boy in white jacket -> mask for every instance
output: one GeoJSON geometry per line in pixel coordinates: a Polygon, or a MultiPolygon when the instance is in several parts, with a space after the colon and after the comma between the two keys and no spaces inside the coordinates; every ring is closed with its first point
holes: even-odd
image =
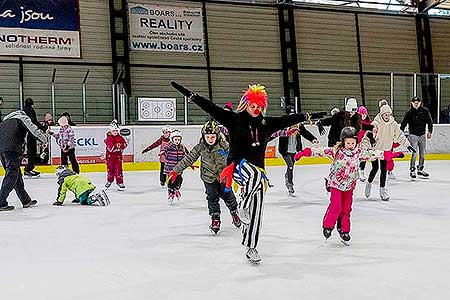
{"type": "MultiPolygon", "coordinates": [[[[414,151],[408,140],[400,129],[398,124],[392,115],[392,110],[389,105],[381,105],[379,114],[374,119],[372,125],[374,126],[373,133],[376,144],[373,146],[374,150],[391,151],[393,143],[396,142],[407,147],[409,151],[414,151]]],[[[381,164],[380,183],[380,196],[382,200],[387,201],[390,199],[386,189],[387,162],[384,158],[383,160],[378,160],[372,161],[372,168],[365,189],[365,196],[369,198],[371,191],[372,183],[381,164]]],[[[365,147],[370,147],[369,137],[365,136],[362,141],[365,147]]]]}

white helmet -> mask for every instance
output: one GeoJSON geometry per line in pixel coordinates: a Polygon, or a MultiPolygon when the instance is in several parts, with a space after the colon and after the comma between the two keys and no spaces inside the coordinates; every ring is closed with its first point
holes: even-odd
{"type": "Polygon", "coordinates": [[[162,127],[162,133],[167,132],[165,131],[172,132],[172,127],[171,129],[170,125],[166,125],[162,127]]]}
{"type": "Polygon", "coordinates": [[[172,131],[170,135],[170,141],[174,142],[173,141],[173,138],[176,137],[181,137],[182,139],[183,135],[182,137],[182,132],[179,130],[176,129],[172,131]]]}
{"type": "Polygon", "coordinates": [[[68,167],[64,165],[61,165],[57,167],[55,171],[56,178],[57,177],[59,178],[62,173],[68,169],[68,167]]]}
{"type": "Polygon", "coordinates": [[[345,107],[345,111],[348,112],[357,112],[358,108],[357,101],[355,98],[348,98],[345,107]]]}

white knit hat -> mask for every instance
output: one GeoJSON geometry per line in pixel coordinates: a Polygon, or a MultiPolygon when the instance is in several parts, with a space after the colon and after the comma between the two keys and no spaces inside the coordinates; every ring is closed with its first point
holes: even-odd
{"type": "Polygon", "coordinates": [[[388,113],[392,114],[392,110],[390,106],[388,105],[384,105],[380,107],[380,114],[388,113]]]}
{"type": "Polygon", "coordinates": [[[345,111],[348,112],[357,112],[358,108],[357,101],[355,98],[348,98],[345,107],[345,111]]]}
{"type": "Polygon", "coordinates": [[[115,130],[119,130],[119,126],[117,120],[114,119],[110,124],[110,127],[109,127],[111,131],[115,130]]]}
{"type": "Polygon", "coordinates": [[[63,116],[58,119],[58,124],[61,126],[66,126],[68,125],[68,121],[67,117],[63,116]]]}

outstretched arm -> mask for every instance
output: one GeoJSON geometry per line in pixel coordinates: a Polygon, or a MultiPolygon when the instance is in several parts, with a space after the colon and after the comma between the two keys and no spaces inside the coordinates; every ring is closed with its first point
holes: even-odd
{"type": "Polygon", "coordinates": [[[287,115],[279,117],[265,117],[264,120],[266,123],[266,127],[268,128],[269,132],[273,133],[284,128],[286,128],[304,121],[306,120],[306,118],[305,114],[301,113],[297,114],[295,114],[287,115]]]}
{"type": "Polygon", "coordinates": [[[201,150],[201,146],[202,145],[198,144],[191,150],[193,151],[190,152],[180,161],[177,164],[173,169],[177,174],[181,174],[185,169],[193,164],[199,158],[201,153],[200,148],[201,150]]]}

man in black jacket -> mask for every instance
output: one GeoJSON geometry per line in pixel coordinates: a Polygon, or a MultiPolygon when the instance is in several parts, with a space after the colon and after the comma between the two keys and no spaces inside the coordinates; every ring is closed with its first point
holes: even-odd
{"type": "MultiPolygon", "coordinates": [[[[37,144],[36,139],[33,135],[29,134],[27,136],[27,152],[28,162],[24,169],[24,175],[34,177],[38,177],[41,173],[34,170],[37,160],[37,144]]],[[[35,125],[41,130],[45,132],[48,129],[38,121],[37,118],[36,113],[34,109],[34,102],[32,98],[27,98],[25,101],[24,111],[34,125],[35,125]]]]}
{"type": "Polygon", "coordinates": [[[410,175],[412,179],[416,179],[415,166],[417,147],[419,150],[419,164],[417,168],[417,175],[426,178],[430,175],[424,171],[424,167],[426,144],[426,139],[432,139],[433,123],[429,110],[421,105],[421,99],[417,97],[413,97],[411,100],[411,109],[406,113],[400,128],[403,132],[408,124],[409,134],[408,138],[411,145],[416,151],[412,153],[410,164],[410,175]],[[427,124],[428,126],[428,132],[425,136],[427,124]]]}
{"type": "Polygon", "coordinates": [[[14,188],[19,199],[22,203],[24,208],[37,204],[37,200],[32,200],[25,190],[22,176],[20,168],[21,161],[21,157],[24,151],[23,146],[27,133],[31,134],[37,138],[43,143],[47,142],[46,135],[33,124],[28,116],[22,111],[17,111],[11,113],[5,117],[3,121],[0,125],[0,158],[6,173],[0,190],[0,211],[14,210],[14,206],[9,206],[6,199],[14,188]]]}

